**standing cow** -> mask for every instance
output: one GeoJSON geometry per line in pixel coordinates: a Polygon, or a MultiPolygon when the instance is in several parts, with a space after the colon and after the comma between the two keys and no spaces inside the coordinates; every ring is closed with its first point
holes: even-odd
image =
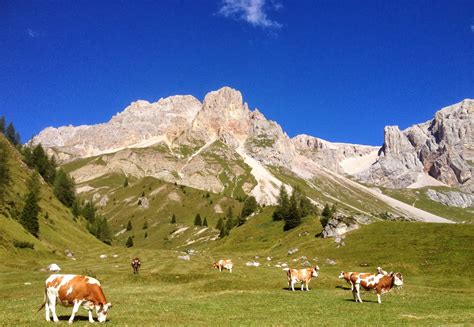
{"type": "Polygon", "coordinates": [[[134,274],[138,274],[140,266],[141,266],[141,262],[139,258],[137,257],[133,259],[132,258],[131,264],[133,271],[134,274]]]}
{"type": "Polygon", "coordinates": [[[362,302],[360,295],[360,286],[367,290],[375,290],[378,299],[378,303],[381,303],[381,294],[389,292],[393,287],[400,287],[404,284],[402,274],[398,272],[396,273],[391,272],[387,275],[381,274],[367,274],[365,273],[357,275],[352,274],[350,279],[352,286],[352,290],[355,302],[362,302]]]}
{"type": "Polygon", "coordinates": [[[50,310],[55,323],[59,321],[56,312],[56,301],[65,306],[74,306],[68,323],[72,323],[75,315],[81,305],[88,311],[89,317],[89,322],[94,323],[92,312],[95,309],[97,316],[98,322],[105,322],[108,311],[113,305],[107,302],[103,292],[99,281],[91,277],[79,275],[74,275],[54,274],[49,276],[45,283],[45,298],[44,302],[38,311],[45,307],[45,316],[47,321],[50,321],[50,310]]]}
{"type": "Polygon", "coordinates": [[[225,259],[227,260],[222,259],[217,262],[213,263],[213,268],[218,268],[221,273],[223,269],[225,269],[229,270],[230,273],[232,273],[233,265],[233,263],[231,259],[225,259]]]}
{"type": "Polygon", "coordinates": [[[304,286],[306,286],[306,291],[309,291],[309,284],[312,278],[318,276],[319,267],[315,266],[314,268],[293,269],[289,268],[290,269],[284,269],[287,271],[288,283],[288,287],[292,289],[292,291],[295,291],[294,286],[296,283],[300,282],[301,284],[301,290],[303,291],[304,290],[304,286]]]}

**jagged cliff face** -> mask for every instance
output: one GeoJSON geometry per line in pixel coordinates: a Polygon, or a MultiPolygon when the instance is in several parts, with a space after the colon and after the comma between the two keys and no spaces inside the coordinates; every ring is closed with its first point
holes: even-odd
{"type": "Polygon", "coordinates": [[[192,96],[172,96],[153,103],[137,100],[107,123],[90,126],[48,128],[32,139],[34,143],[41,143],[63,163],[79,158],[100,156],[100,160],[91,161],[71,172],[78,182],[85,182],[109,173],[132,175],[137,177],[150,176],[214,192],[227,192],[233,196],[242,193],[255,195],[261,203],[274,203],[281,182],[270,173],[268,166],[283,167],[308,180],[319,174],[326,169],[341,175],[348,174],[368,183],[390,187],[412,187],[430,185],[459,185],[468,190],[472,190],[472,163],[474,159],[473,134],[473,100],[467,100],[439,111],[433,120],[401,131],[395,126],[386,127],[383,148],[350,144],[328,142],[308,135],[299,135],[291,139],[276,122],[268,120],[256,109],[251,111],[243,99],[241,93],[227,86],[206,95],[202,103],[192,96]]]}
{"type": "Polygon", "coordinates": [[[56,155],[60,161],[64,162],[84,157],[88,157],[106,153],[111,153],[129,147],[145,147],[160,141],[170,142],[190,127],[195,116],[201,108],[201,103],[195,98],[191,96],[174,96],[151,103],[141,100],[134,102],[122,112],[116,115],[107,123],[89,126],[68,126],[56,128],[48,127],[32,139],[33,143],[40,143],[56,155]]]}
{"type": "Polygon", "coordinates": [[[474,100],[465,100],[457,104],[445,108],[437,112],[433,120],[410,127],[402,132],[395,126],[387,126],[384,131],[384,144],[376,161],[370,168],[358,174],[359,178],[369,183],[396,188],[423,186],[423,184],[438,185],[458,186],[467,191],[474,191],[473,185],[474,161],[474,100]]]}

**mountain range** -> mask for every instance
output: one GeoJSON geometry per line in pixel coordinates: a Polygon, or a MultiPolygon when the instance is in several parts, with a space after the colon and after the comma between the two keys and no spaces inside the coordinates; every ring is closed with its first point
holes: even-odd
{"type": "Polygon", "coordinates": [[[97,199],[107,194],[92,185],[93,181],[112,174],[136,178],[153,177],[160,180],[237,198],[252,194],[260,204],[275,204],[282,183],[290,189],[298,182],[313,201],[321,208],[327,201],[341,203],[341,208],[371,217],[384,210],[411,219],[427,221],[446,221],[445,217],[427,212],[407,203],[400,193],[412,189],[435,202],[454,207],[472,208],[474,187],[474,100],[468,99],[437,111],[432,120],[412,126],[402,131],[396,126],[385,126],[383,145],[379,147],[331,142],[307,135],[288,136],[277,122],[269,120],[257,109],[251,110],[239,91],[227,86],[207,94],[202,102],[190,95],[169,96],[153,103],[141,100],[132,103],[105,123],[95,125],[47,127],[31,140],[34,145],[39,143],[65,167],[75,179],[80,193],[95,195],[97,199]]]}

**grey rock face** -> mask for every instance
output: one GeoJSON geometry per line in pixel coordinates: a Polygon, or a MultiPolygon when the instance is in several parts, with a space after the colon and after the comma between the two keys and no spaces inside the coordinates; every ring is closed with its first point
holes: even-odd
{"type": "Polygon", "coordinates": [[[324,167],[336,172],[340,173],[344,172],[340,164],[344,159],[364,156],[374,151],[379,150],[379,147],[342,143],[333,143],[308,135],[302,134],[290,139],[298,153],[320,164],[324,167]]]}
{"type": "Polygon", "coordinates": [[[360,179],[373,184],[396,188],[404,188],[418,181],[421,175],[428,175],[444,184],[451,186],[458,186],[465,190],[470,192],[474,191],[474,183],[472,177],[474,173],[474,100],[467,99],[460,103],[444,108],[436,113],[433,120],[410,127],[403,131],[395,126],[387,126],[384,131],[384,144],[380,151],[378,161],[367,170],[358,174],[360,179]]]}
{"type": "Polygon", "coordinates": [[[442,192],[436,191],[432,189],[428,189],[426,192],[427,197],[432,200],[443,204],[452,207],[466,208],[470,207],[474,207],[474,194],[468,194],[460,192],[450,191],[446,192],[442,192]]]}
{"type": "Polygon", "coordinates": [[[336,214],[334,218],[330,219],[324,228],[321,234],[323,238],[335,237],[339,237],[355,229],[360,228],[355,219],[344,216],[340,214],[336,214]]]}

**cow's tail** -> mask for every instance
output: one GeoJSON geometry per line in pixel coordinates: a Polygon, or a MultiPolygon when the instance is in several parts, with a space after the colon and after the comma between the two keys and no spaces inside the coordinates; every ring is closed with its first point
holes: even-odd
{"type": "Polygon", "coordinates": [[[47,299],[46,292],[44,295],[44,300],[42,304],[38,309],[37,312],[41,311],[45,306],[47,299]]]}

